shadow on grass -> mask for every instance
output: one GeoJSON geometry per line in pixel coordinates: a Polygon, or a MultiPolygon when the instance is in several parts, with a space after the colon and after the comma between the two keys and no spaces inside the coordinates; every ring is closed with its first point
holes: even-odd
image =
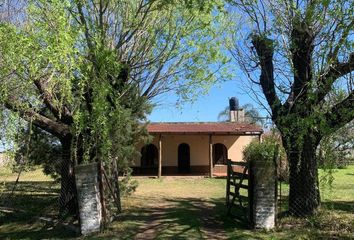
{"type": "Polygon", "coordinates": [[[319,212],[315,215],[307,218],[299,218],[288,215],[290,214],[286,211],[288,208],[288,196],[283,198],[282,207],[283,212],[278,213],[278,219],[280,223],[278,231],[282,239],[289,239],[293,238],[298,239],[344,239],[346,240],[353,239],[354,233],[354,201],[334,201],[322,202],[319,212]]]}
{"type": "Polygon", "coordinates": [[[65,228],[61,227],[56,227],[54,228],[40,223],[34,220],[30,220],[26,223],[23,223],[20,225],[7,224],[1,227],[0,239],[29,239],[33,240],[38,239],[70,239],[76,236],[73,232],[69,231],[65,228]]]}
{"type": "MultiPolygon", "coordinates": [[[[323,201],[325,202],[321,202],[321,208],[328,210],[343,211],[345,212],[354,214],[354,201],[323,201]]],[[[281,201],[278,201],[278,205],[279,217],[286,216],[287,211],[288,209],[288,205],[289,197],[287,196],[282,196],[282,197],[281,201]]]]}
{"type": "Polygon", "coordinates": [[[1,188],[0,202],[0,206],[7,208],[12,208],[27,212],[30,214],[39,215],[37,214],[46,213],[47,208],[56,204],[59,193],[59,188],[57,184],[53,184],[53,182],[49,182],[45,181],[41,182],[36,181],[30,182],[18,182],[13,194],[12,191],[14,183],[9,181],[5,186],[1,188]]]}
{"type": "MultiPolygon", "coordinates": [[[[208,199],[188,198],[180,198],[176,199],[168,198],[156,199],[155,201],[140,208],[132,209],[121,216],[110,226],[109,233],[94,237],[91,239],[103,239],[119,235],[121,239],[227,239],[227,235],[235,229],[247,230],[247,225],[241,221],[228,216],[226,213],[225,198],[208,199]],[[124,225],[124,230],[118,228],[123,226],[120,223],[124,225]]],[[[249,236],[245,233],[244,237],[249,236]]]]}
{"type": "Polygon", "coordinates": [[[343,211],[349,213],[354,214],[354,201],[332,201],[328,202],[324,202],[323,201],[322,206],[329,210],[336,210],[343,211]]]}
{"type": "MultiPolygon", "coordinates": [[[[270,232],[249,230],[247,223],[236,218],[228,216],[224,198],[210,198],[206,199],[194,198],[174,198],[153,196],[149,198],[141,198],[138,202],[133,204],[109,226],[107,230],[101,233],[84,239],[109,239],[113,238],[126,239],[273,239],[297,239],[297,235],[302,236],[306,239],[351,239],[341,234],[343,227],[338,226],[339,231],[334,231],[330,221],[325,218],[314,221],[313,226],[303,225],[299,228],[295,227],[288,229],[280,229],[270,232]]],[[[11,208],[25,210],[16,212],[0,212],[0,239],[48,239],[53,238],[60,239],[74,238],[75,234],[61,228],[54,228],[43,223],[38,220],[38,216],[55,216],[57,209],[58,186],[48,182],[20,182],[15,194],[10,199],[11,184],[7,185],[1,196],[0,202],[6,199],[11,208]]],[[[354,202],[339,202],[326,202],[322,205],[327,209],[340,210],[350,214],[354,212],[354,202]]],[[[237,216],[242,215],[242,212],[238,212],[234,209],[232,213],[237,216]]],[[[128,202],[135,198],[127,198],[128,202]]]]}
{"type": "MultiPolygon", "coordinates": [[[[18,182],[14,190],[15,190],[14,193],[22,194],[26,194],[35,193],[33,194],[57,195],[59,192],[59,184],[55,183],[56,182],[44,181],[21,181],[19,182],[18,182]]],[[[1,191],[5,194],[10,194],[14,186],[15,182],[6,182],[5,184],[0,187],[1,191]]],[[[3,200],[3,196],[2,198],[1,200],[3,200]]]]}
{"type": "Polygon", "coordinates": [[[1,187],[0,210],[0,239],[40,239],[53,237],[57,238],[66,237],[72,237],[72,233],[65,231],[59,227],[58,228],[54,228],[39,220],[40,217],[45,217],[56,218],[58,207],[59,185],[52,182],[44,181],[20,181],[17,185],[13,194],[11,193],[15,182],[8,182],[1,187]]]}
{"type": "Polygon", "coordinates": [[[250,230],[245,222],[232,217],[227,216],[224,202],[224,198],[205,199],[187,198],[170,199],[172,198],[157,199],[151,206],[145,206],[135,209],[121,217],[115,224],[127,224],[123,231],[119,231],[114,227],[110,228],[111,233],[102,237],[97,237],[93,239],[105,239],[109,236],[119,236],[123,239],[228,239],[299,239],[299,235],[306,239],[350,239],[350,232],[342,232],[339,225],[340,230],[336,231],[333,227],[326,225],[332,223],[324,217],[318,219],[316,224],[312,225],[307,224],[309,220],[299,219],[290,221],[291,227],[280,228],[272,231],[258,230],[250,230]],[[159,202],[166,202],[166,206],[159,206],[159,202]]]}

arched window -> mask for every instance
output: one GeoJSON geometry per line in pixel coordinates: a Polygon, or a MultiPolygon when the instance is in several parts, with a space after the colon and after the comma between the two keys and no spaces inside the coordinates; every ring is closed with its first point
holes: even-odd
{"type": "Polygon", "coordinates": [[[178,146],[178,172],[181,173],[189,173],[190,171],[190,148],[188,144],[184,143],[183,143],[178,146]]]}
{"type": "Polygon", "coordinates": [[[220,143],[218,143],[213,145],[213,161],[214,165],[225,165],[227,164],[228,154],[227,149],[225,145],[220,143]]]}
{"type": "Polygon", "coordinates": [[[141,166],[144,167],[153,167],[158,165],[158,151],[157,147],[153,144],[148,144],[141,149],[141,166]]]}

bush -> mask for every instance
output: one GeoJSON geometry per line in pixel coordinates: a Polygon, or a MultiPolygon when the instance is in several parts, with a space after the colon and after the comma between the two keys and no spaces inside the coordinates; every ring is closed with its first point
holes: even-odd
{"type": "Polygon", "coordinates": [[[276,136],[276,134],[269,135],[263,136],[262,142],[256,141],[251,142],[243,151],[244,159],[247,161],[254,161],[268,163],[272,163],[274,158],[275,152],[278,145],[278,155],[276,164],[277,168],[277,172],[278,180],[283,181],[288,181],[289,177],[289,169],[285,151],[282,145],[280,138],[276,136]]]}
{"type": "Polygon", "coordinates": [[[255,141],[251,143],[244,149],[243,153],[245,160],[249,162],[254,161],[268,162],[272,162],[276,148],[276,144],[274,142],[266,141],[261,142],[255,141]]]}

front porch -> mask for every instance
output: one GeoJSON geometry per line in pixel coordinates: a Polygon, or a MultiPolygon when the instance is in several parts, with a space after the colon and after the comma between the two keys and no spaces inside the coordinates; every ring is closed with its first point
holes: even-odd
{"type": "MultiPolygon", "coordinates": [[[[190,166],[190,171],[188,172],[179,172],[178,166],[162,166],[161,172],[161,176],[206,176],[210,177],[210,166],[206,165],[204,166],[190,166]]],[[[134,176],[159,176],[158,167],[159,166],[151,167],[132,167],[134,176]]],[[[227,172],[227,166],[225,165],[214,165],[213,168],[212,173],[214,177],[226,176],[227,172]]]]}
{"type": "Polygon", "coordinates": [[[137,145],[137,150],[141,152],[141,157],[135,160],[133,167],[132,165],[134,175],[160,176],[173,175],[196,175],[213,177],[226,175],[227,171],[227,159],[231,159],[235,161],[242,161],[243,157],[242,149],[254,140],[259,140],[262,130],[255,125],[235,123],[157,123],[148,125],[148,131],[153,137],[151,143],[146,145],[141,144],[137,145]]]}

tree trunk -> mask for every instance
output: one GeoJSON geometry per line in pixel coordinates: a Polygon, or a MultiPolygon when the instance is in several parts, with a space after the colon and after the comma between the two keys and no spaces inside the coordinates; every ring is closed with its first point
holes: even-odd
{"type": "Polygon", "coordinates": [[[115,197],[117,201],[116,204],[118,213],[120,213],[122,212],[121,201],[121,194],[119,184],[119,174],[116,159],[114,159],[113,162],[113,170],[112,168],[113,174],[113,181],[115,190],[115,197]]]}
{"type": "Polygon", "coordinates": [[[311,136],[312,135],[308,134],[304,138],[303,143],[301,149],[287,149],[288,157],[289,157],[290,171],[289,185],[290,189],[289,196],[289,210],[290,214],[297,216],[308,216],[314,214],[320,203],[320,196],[318,182],[318,171],[316,157],[316,148],[317,146],[315,137],[311,136]]]}
{"type": "Polygon", "coordinates": [[[71,137],[66,137],[68,138],[61,139],[62,151],[61,179],[61,186],[59,200],[59,214],[60,220],[70,215],[78,216],[78,211],[77,196],[75,180],[74,169],[74,163],[71,157],[71,144],[72,140],[71,137]]]}

